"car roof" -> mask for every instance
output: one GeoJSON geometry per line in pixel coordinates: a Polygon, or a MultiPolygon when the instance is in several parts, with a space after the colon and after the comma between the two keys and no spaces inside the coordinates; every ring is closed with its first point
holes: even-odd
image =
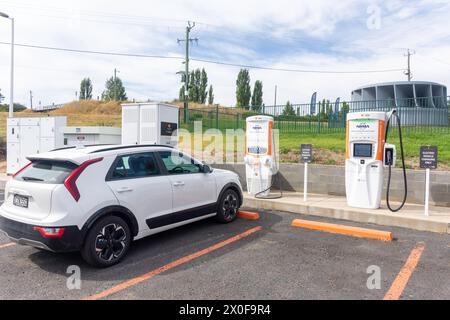
{"type": "Polygon", "coordinates": [[[62,148],[43,153],[31,155],[27,157],[30,160],[36,159],[61,160],[70,161],[79,164],[87,160],[100,157],[105,156],[142,151],[162,151],[173,150],[173,148],[169,146],[159,145],[88,145],[90,146],[72,147],[62,148]]]}

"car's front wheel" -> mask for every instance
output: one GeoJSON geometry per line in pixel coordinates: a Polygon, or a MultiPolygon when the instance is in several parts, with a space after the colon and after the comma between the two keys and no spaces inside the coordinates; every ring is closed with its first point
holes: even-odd
{"type": "Polygon", "coordinates": [[[108,267],[118,263],[127,254],[131,241],[131,235],[129,227],[125,221],[119,217],[113,216],[108,216],[97,221],[89,231],[85,240],[85,242],[81,252],[82,256],[87,263],[97,267],[108,267]]]}
{"type": "Polygon", "coordinates": [[[222,195],[219,200],[216,218],[217,221],[223,223],[228,223],[233,221],[236,219],[239,208],[239,199],[238,195],[235,191],[231,189],[227,189],[222,195]]]}

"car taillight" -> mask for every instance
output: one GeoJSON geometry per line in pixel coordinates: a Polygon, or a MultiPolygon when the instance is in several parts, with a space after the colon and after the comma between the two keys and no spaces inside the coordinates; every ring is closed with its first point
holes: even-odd
{"type": "Polygon", "coordinates": [[[62,237],[65,231],[65,228],[61,228],[43,227],[34,227],[34,230],[38,231],[42,234],[41,235],[47,238],[57,238],[62,237]]]}
{"type": "Polygon", "coordinates": [[[73,171],[65,181],[64,184],[67,189],[71,194],[76,201],[78,201],[80,197],[80,194],[76,184],[76,181],[83,171],[90,165],[99,162],[103,160],[103,158],[98,158],[96,159],[88,160],[83,163],[73,171]]]}
{"type": "Polygon", "coordinates": [[[13,178],[18,175],[18,174],[24,170],[33,163],[31,162],[30,162],[27,164],[12,175],[13,178]]]}

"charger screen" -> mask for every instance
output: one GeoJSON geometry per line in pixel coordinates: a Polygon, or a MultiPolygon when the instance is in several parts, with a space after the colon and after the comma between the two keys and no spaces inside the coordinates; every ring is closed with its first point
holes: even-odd
{"type": "Polygon", "coordinates": [[[366,158],[371,158],[372,156],[372,144],[354,144],[353,156],[355,157],[366,158]]]}

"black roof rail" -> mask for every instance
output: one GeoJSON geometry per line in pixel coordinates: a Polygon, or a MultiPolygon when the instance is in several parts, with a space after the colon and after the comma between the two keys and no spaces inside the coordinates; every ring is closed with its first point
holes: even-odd
{"type": "Polygon", "coordinates": [[[113,147],[102,149],[97,150],[90,152],[90,154],[102,152],[118,150],[134,148],[147,147],[164,147],[173,149],[175,147],[173,147],[169,145],[147,144],[149,145],[130,145],[113,147]]]}

